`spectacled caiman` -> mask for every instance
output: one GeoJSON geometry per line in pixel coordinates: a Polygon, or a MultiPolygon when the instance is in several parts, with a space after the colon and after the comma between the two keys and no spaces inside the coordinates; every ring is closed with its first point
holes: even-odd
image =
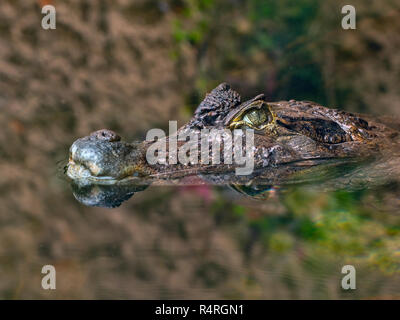
{"type": "Polygon", "coordinates": [[[67,175],[81,185],[89,184],[106,185],[120,185],[127,181],[144,185],[156,180],[173,181],[189,175],[196,175],[216,184],[255,185],[280,185],[296,181],[304,181],[319,176],[329,175],[330,169],[340,167],[339,179],[346,175],[346,170],[353,170],[357,164],[367,162],[372,159],[378,159],[398,149],[398,143],[400,124],[397,120],[369,115],[362,115],[325,107],[313,102],[292,100],[288,101],[268,102],[263,94],[259,95],[248,101],[242,103],[240,95],[227,84],[222,83],[208,94],[195,111],[191,120],[179,130],[177,134],[183,130],[220,129],[233,130],[239,128],[249,128],[254,130],[254,172],[249,176],[238,176],[234,174],[235,165],[222,164],[216,165],[207,165],[200,163],[192,165],[172,164],[149,164],[146,159],[146,152],[151,143],[146,141],[130,143],[123,141],[114,131],[102,129],[75,141],[70,149],[69,161],[66,170],[67,175]]]}

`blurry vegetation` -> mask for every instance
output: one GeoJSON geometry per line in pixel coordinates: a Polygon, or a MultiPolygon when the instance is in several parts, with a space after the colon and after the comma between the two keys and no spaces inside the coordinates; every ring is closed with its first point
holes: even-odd
{"type": "MultiPolygon", "coordinates": [[[[234,205],[232,212],[241,219],[263,244],[264,250],[275,254],[284,254],[302,249],[305,257],[318,257],[323,261],[339,262],[343,261],[360,266],[377,267],[385,274],[400,273],[400,220],[398,216],[393,217],[393,212],[376,212],[369,204],[379,202],[380,195],[365,191],[357,192],[338,191],[331,193],[321,193],[299,188],[283,195],[281,200],[285,208],[285,214],[277,216],[267,211],[254,215],[254,208],[248,210],[240,205],[234,205]]],[[[245,241],[249,241],[250,237],[245,237],[245,241]]],[[[244,248],[249,244],[243,243],[244,248]]]]}
{"type": "Polygon", "coordinates": [[[400,11],[400,3],[396,1],[374,1],[368,2],[356,0],[352,3],[357,9],[357,30],[342,30],[341,25],[341,9],[345,2],[333,0],[324,1],[312,0],[289,1],[259,0],[240,1],[232,0],[182,0],[181,7],[172,23],[173,33],[176,44],[174,55],[182,64],[187,50],[195,50],[196,61],[190,61],[197,69],[192,78],[191,88],[195,87],[195,91],[189,95],[188,102],[192,109],[196,107],[204,93],[222,81],[229,82],[246,97],[262,92],[271,100],[296,99],[312,100],[324,104],[349,110],[361,111],[399,113],[400,90],[397,84],[400,71],[396,56],[400,45],[400,41],[394,40],[400,30],[398,15],[400,11]]]}

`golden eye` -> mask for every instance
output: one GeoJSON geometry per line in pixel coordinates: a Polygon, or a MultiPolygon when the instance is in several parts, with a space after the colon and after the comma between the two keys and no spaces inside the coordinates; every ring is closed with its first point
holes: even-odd
{"type": "Polygon", "coordinates": [[[262,125],[267,121],[268,121],[268,116],[265,110],[263,109],[258,109],[260,110],[254,109],[244,115],[243,120],[246,123],[252,126],[257,127],[258,127],[262,125]]]}
{"type": "Polygon", "coordinates": [[[255,101],[244,108],[238,113],[229,120],[229,128],[232,129],[243,128],[247,127],[256,130],[261,130],[265,129],[268,124],[273,121],[273,117],[266,103],[262,101],[255,101]]]}

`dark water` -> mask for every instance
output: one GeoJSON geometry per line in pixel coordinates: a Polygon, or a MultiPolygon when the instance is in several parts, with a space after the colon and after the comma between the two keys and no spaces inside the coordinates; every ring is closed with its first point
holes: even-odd
{"type": "Polygon", "coordinates": [[[192,183],[178,185],[155,183],[147,187],[129,185],[113,186],[72,186],[62,173],[62,163],[55,162],[47,174],[29,176],[23,171],[4,171],[15,178],[1,181],[2,193],[0,224],[0,265],[2,277],[0,292],[2,298],[133,298],[173,298],[304,299],[355,299],[400,298],[400,184],[386,175],[380,183],[371,167],[353,168],[353,184],[343,184],[348,172],[340,171],[313,182],[302,180],[288,186],[273,186],[266,184],[232,185],[228,186],[192,183]],[[56,290],[43,290],[41,286],[43,265],[54,265],[58,281],[56,290]],[[341,286],[344,265],[353,265],[356,271],[356,290],[344,290],[341,286]],[[368,181],[366,187],[356,181],[368,181]]]}
{"type": "Polygon", "coordinates": [[[83,254],[82,268],[91,265],[103,278],[105,265],[112,266],[113,272],[100,282],[90,283],[95,288],[97,297],[172,298],[244,298],[267,299],[275,298],[350,299],[400,298],[400,184],[384,175],[382,170],[390,161],[385,164],[378,162],[357,167],[342,166],[334,172],[319,171],[325,174],[316,181],[311,179],[309,174],[289,185],[272,186],[261,179],[255,179],[246,185],[213,185],[199,182],[183,183],[174,186],[167,182],[156,182],[150,186],[122,184],[116,186],[71,184],[72,193],[81,207],[91,219],[106,219],[101,225],[89,231],[100,235],[100,229],[108,229],[106,241],[102,240],[103,245],[85,242],[82,247],[92,246],[89,257],[83,254]],[[342,289],[342,268],[346,265],[354,266],[356,289],[342,289]]]}

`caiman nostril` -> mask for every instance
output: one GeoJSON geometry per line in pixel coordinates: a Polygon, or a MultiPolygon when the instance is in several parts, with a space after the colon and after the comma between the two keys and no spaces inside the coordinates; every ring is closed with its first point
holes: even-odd
{"type": "Polygon", "coordinates": [[[119,136],[114,132],[110,130],[106,129],[101,129],[90,134],[90,137],[100,140],[104,140],[106,141],[113,142],[120,141],[121,139],[121,137],[119,136]]]}

